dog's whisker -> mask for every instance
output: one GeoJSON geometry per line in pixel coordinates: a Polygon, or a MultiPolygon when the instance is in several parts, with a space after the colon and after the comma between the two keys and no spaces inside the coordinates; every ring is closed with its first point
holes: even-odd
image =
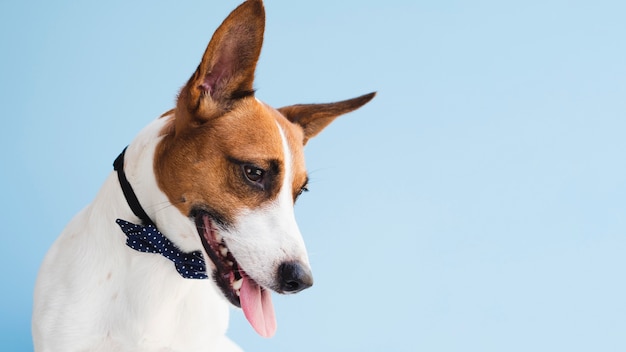
{"type": "Polygon", "coordinates": [[[173,203],[169,201],[163,201],[165,202],[157,203],[148,208],[151,210],[154,210],[155,213],[158,213],[173,206],[184,203],[183,201],[173,203]]]}
{"type": "Polygon", "coordinates": [[[158,209],[157,206],[153,206],[152,208],[155,212],[156,213],[160,212],[173,206],[174,206],[174,204],[167,202],[165,203],[164,201],[164,203],[158,206],[158,209]]]}

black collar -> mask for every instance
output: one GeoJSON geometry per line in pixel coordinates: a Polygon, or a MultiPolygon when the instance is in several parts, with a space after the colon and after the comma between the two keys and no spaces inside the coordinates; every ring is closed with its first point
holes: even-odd
{"type": "Polygon", "coordinates": [[[114,170],[117,171],[119,182],[124,195],[127,202],[129,206],[135,215],[142,221],[143,225],[155,225],[154,223],[147,214],[141,205],[138,199],[129,182],[126,177],[124,170],[124,158],[127,146],[115,160],[113,164],[114,170]]]}

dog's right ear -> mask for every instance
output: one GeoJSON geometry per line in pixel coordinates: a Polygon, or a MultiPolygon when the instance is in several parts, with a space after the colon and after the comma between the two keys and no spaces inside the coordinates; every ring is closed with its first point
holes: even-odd
{"type": "Polygon", "coordinates": [[[303,129],[304,135],[303,143],[305,146],[309,139],[315,136],[319,133],[335,119],[339,116],[355,110],[372,100],[377,92],[373,92],[351,99],[333,103],[321,104],[301,104],[284,107],[278,109],[289,121],[300,126],[303,129]]]}
{"type": "Polygon", "coordinates": [[[200,64],[195,72],[180,92],[177,103],[175,129],[179,131],[189,124],[197,126],[228,111],[236,100],[254,94],[253,85],[255,70],[262,46],[265,22],[265,13],[262,0],[248,0],[232,11],[216,31],[208,45],[200,64]]]}

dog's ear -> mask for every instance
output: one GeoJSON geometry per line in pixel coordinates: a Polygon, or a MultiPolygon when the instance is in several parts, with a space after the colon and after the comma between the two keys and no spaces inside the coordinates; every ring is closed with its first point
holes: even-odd
{"type": "Polygon", "coordinates": [[[300,125],[303,129],[304,133],[304,139],[303,144],[306,144],[309,139],[315,136],[320,132],[336,118],[341,115],[355,110],[362,106],[371,100],[377,94],[374,92],[359,97],[334,103],[320,104],[302,104],[289,106],[278,109],[285,117],[293,123],[300,125]]]}
{"type": "Polygon", "coordinates": [[[247,96],[253,95],[253,83],[255,70],[262,46],[265,22],[265,11],[261,0],[248,0],[235,9],[223,22],[214,34],[206,49],[198,68],[181,91],[178,98],[176,115],[178,120],[190,119],[193,124],[201,124],[214,117],[221,115],[227,111],[235,101],[247,96]]]}

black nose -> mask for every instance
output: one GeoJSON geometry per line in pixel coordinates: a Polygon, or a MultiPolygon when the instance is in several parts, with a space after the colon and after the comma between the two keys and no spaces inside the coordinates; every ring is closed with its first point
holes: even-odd
{"type": "Polygon", "coordinates": [[[283,262],[278,269],[278,276],[281,293],[296,293],[312,286],[313,284],[313,279],[312,274],[309,268],[297,262],[283,262]]]}

